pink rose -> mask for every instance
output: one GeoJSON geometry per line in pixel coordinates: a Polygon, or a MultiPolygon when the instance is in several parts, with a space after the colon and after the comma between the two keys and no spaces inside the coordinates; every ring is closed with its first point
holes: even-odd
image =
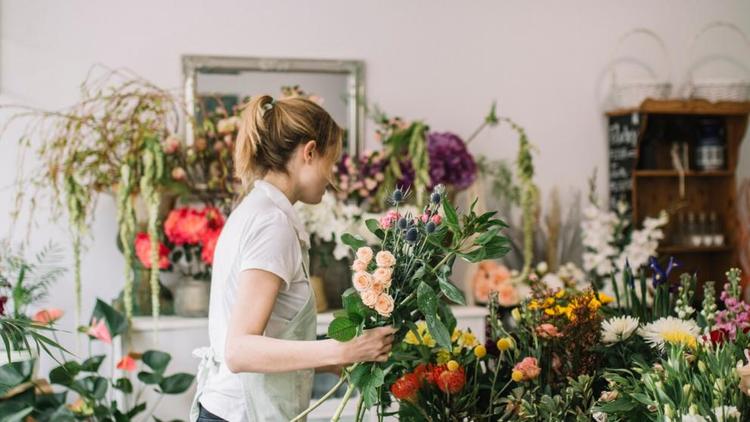
{"type": "Polygon", "coordinates": [[[376,262],[379,267],[390,268],[394,266],[396,262],[394,255],[390,252],[385,250],[379,252],[376,256],[376,262]]]}
{"type": "Polygon", "coordinates": [[[375,309],[380,315],[385,317],[389,317],[393,311],[394,307],[394,300],[390,295],[386,293],[382,293],[376,300],[375,309]]]}
{"type": "Polygon", "coordinates": [[[537,359],[533,357],[527,357],[513,367],[515,371],[520,371],[523,375],[523,380],[530,380],[534,379],[538,377],[541,371],[538,365],[537,359]]]}
{"type": "Polygon", "coordinates": [[[171,135],[164,142],[162,150],[167,154],[172,154],[179,150],[181,144],[181,140],[175,136],[171,135]]]}
{"type": "Polygon", "coordinates": [[[352,265],[352,270],[356,272],[362,272],[367,271],[368,263],[365,262],[359,259],[356,259],[352,265]]]}
{"type": "Polygon", "coordinates": [[[361,293],[361,298],[364,305],[369,307],[372,308],[376,305],[378,298],[381,294],[372,290],[367,290],[362,292],[361,293]]]}
{"type": "Polygon", "coordinates": [[[356,254],[357,258],[358,259],[366,264],[370,263],[372,259],[374,254],[372,249],[368,247],[362,247],[357,250],[356,254]]]}
{"type": "Polygon", "coordinates": [[[546,338],[554,338],[559,337],[562,335],[554,325],[548,323],[544,323],[537,327],[536,328],[536,332],[539,337],[546,338]]]}
{"type": "Polygon", "coordinates": [[[358,272],[353,275],[352,281],[356,290],[361,292],[369,289],[372,284],[372,277],[370,273],[364,272],[358,272]]]}
{"type": "Polygon", "coordinates": [[[438,214],[436,214],[431,217],[431,221],[436,225],[440,225],[442,221],[442,217],[438,214]]]}

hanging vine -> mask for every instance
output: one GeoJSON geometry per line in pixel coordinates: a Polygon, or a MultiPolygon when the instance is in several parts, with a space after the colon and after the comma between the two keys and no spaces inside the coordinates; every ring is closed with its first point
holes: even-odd
{"type": "Polygon", "coordinates": [[[125,281],[123,289],[123,297],[125,312],[128,319],[132,318],[133,304],[133,293],[134,277],[133,266],[134,248],[133,241],[136,231],[136,221],[134,209],[131,199],[135,186],[130,164],[123,164],[121,167],[121,179],[117,195],[117,218],[119,230],[119,237],[123,252],[125,263],[124,273],[125,281]]]}
{"type": "Polygon", "coordinates": [[[159,242],[160,244],[158,225],[160,197],[157,187],[164,174],[164,156],[158,139],[149,136],[146,140],[146,147],[143,152],[142,159],[143,168],[140,183],[140,191],[148,211],[148,222],[147,229],[151,245],[150,256],[151,269],[149,277],[151,292],[152,315],[156,323],[160,312],[159,296],[160,292],[159,277],[159,242]]]}

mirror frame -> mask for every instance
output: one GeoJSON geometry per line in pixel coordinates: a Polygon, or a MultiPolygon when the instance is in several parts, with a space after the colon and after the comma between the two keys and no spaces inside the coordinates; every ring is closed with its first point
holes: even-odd
{"type": "MultiPolygon", "coordinates": [[[[299,59],[197,55],[182,55],[182,62],[184,81],[184,93],[188,112],[193,120],[196,115],[196,103],[197,73],[202,70],[245,71],[288,72],[331,73],[348,75],[346,92],[348,101],[347,111],[348,117],[347,126],[348,144],[344,150],[352,156],[358,156],[362,151],[364,143],[365,98],[364,91],[364,61],[354,60],[299,59]]],[[[191,124],[186,124],[186,138],[188,145],[193,143],[193,130],[191,124]]]]}

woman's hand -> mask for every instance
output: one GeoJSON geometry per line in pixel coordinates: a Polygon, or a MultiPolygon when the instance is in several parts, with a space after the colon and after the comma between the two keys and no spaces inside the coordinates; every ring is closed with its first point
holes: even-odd
{"type": "Polygon", "coordinates": [[[379,327],[373,329],[365,330],[362,335],[355,338],[347,342],[340,344],[344,347],[343,354],[344,364],[360,362],[386,362],[392,348],[392,344],[394,339],[394,334],[397,330],[392,327],[379,327]]]}

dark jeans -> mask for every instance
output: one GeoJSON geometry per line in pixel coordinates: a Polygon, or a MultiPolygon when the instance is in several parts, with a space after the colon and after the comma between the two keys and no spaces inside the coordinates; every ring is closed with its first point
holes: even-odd
{"type": "Polygon", "coordinates": [[[204,408],[199,403],[199,414],[197,422],[227,422],[226,420],[219,417],[213,414],[204,408]]]}

